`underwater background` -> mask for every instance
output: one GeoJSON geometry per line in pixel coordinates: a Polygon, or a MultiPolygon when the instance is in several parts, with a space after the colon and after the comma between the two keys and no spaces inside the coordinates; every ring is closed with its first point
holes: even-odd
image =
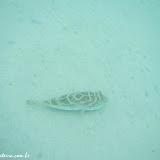
{"type": "MultiPolygon", "coordinates": [[[[160,54],[160,0],[118,0],[120,1],[107,0],[0,0],[0,155],[4,154],[9,155],[25,155],[26,151],[30,158],[25,159],[40,160],[107,160],[160,160],[160,154],[160,54]],[[84,112],[56,110],[47,107],[29,106],[26,105],[26,100],[31,99],[39,99],[44,100],[79,91],[101,91],[109,99],[103,108],[96,111],[90,111],[84,112]]],[[[0,157],[0,159],[15,159],[13,158],[0,157]]]]}

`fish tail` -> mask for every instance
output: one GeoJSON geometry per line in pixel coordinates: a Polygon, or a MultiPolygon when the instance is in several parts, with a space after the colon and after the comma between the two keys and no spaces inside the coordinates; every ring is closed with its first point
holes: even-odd
{"type": "Polygon", "coordinates": [[[40,106],[44,105],[48,105],[49,103],[49,101],[45,101],[35,100],[28,100],[27,99],[26,104],[31,105],[42,105],[40,106]]]}
{"type": "Polygon", "coordinates": [[[44,103],[42,101],[34,100],[28,100],[27,99],[26,104],[31,105],[42,105],[44,103]]]}

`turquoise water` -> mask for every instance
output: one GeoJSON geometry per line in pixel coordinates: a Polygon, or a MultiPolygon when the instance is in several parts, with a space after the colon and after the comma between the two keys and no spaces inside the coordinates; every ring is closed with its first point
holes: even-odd
{"type": "Polygon", "coordinates": [[[125,0],[114,1],[108,0],[27,0],[0,0],[0,91],[0,159],[16,159],[14,158],[2,158],[2,154],[9,155],[23,155],[28,154],[32,160],[125,160],[160,160],[160,115],[160,78],[159,74],[160,44],[160,23],[159,19],[160,11],[160,0],[135,0],[133,1],[125,0]],[[70,93],[82,91],[100,91],[109,99],[107,103],[101,110],[86,112],[60,111],[45,107],[31,106],[26,106],[26,100],[31,99],[48,99],[70,93]]]}

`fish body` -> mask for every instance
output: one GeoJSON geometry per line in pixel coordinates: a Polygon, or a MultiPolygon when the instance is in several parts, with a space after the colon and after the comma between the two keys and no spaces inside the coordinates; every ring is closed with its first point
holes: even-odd
{"type": "Polygon", "coordinates": [[[58,97],[48,100],[43,101],[35,100],[29,100],[28,99],[27,104],[31,105],[35,105],[48,106],[56,109],[65,110],[83,110],[81,111],[90,110],[95,110],[99,109],[104,106],[107,101],[107,99],[106,97],[102,95],[101,91],[97,91],[99,92],[77,92],[69,94],[68,94],[58,97]]]}

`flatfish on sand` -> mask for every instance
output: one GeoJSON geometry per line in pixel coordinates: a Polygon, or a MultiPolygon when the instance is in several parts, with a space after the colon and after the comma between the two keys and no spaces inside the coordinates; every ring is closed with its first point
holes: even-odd
{"type": "Polygon", "coordinates": [[[48,106],[56,109],[65,110],[81,110],[83,111],[88,110],[90,111],[99,109],[103,107],[107,101],[107,98],[103,95],[102,95],[101,91],[97,91],[99,92],[77,92],[69,94],[68,94],[58,97],[48,100],[28,100],[25,102],[29,105],[35,105],[48,106]]]}

